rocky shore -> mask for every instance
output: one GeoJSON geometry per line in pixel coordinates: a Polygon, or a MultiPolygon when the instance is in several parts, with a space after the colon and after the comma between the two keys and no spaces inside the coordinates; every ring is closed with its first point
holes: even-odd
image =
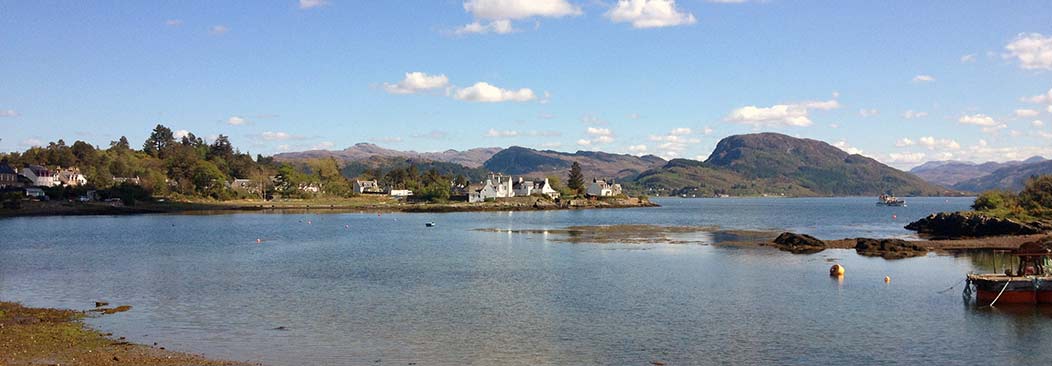
{"type": "Polygon", "coordinates": [[[904,226],[906,229],[913,230],[928,238],[935,239],[946,239],[1016,235],[1030,235],[1046,233],[1052,230],[1052,221],[1046,220],[1036,220],[1028,222],[1004,218],[993,217],[973,212],[947,212],[933,214],[904,226]]]}
{"type": "MultiPolygon", "coordinates": [[[[0,365],[129,365],[152,366],[187,366],[252,365],[248,363],[207,359],[203,356],[171,351],[157,344],[150,346],[126,342],[123,337],[100,333],[87,327],[81,320],[90,313],[70,310],[30,308],[9,302],[0,302],[0,365]]],[[[131,307],[100,308],[94,313],[111,314],[131,307]]]]}
{"type": "Polygon", "coordinates": [[[931,252],[941,252],[961,250],[1006,250],[1018,248],[1023,243],[1048,239],[1044,234],[1025,235],[994,236],[979,238],[965,238],[945,240],[916,240],[912,241],[900,239],[847,238],[836,240],[820,240],[808,235],[785,232],[773,240],[759,244],[798,254],[807,254],[820,252],[826,249],[854,249],[858,255],[881,257],[888,259],[898,259],[923,256],[931,252]]]}

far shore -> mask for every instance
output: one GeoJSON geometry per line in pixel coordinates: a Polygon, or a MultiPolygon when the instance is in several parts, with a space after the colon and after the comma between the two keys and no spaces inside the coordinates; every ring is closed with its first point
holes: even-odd
{"type": "Polygon", "coordinates": [[[363,196],[343,199],[272,200],[268,201],[256,200],[212,201],[207,200],[138,202],[129,206],[98,202],[87,203],[64,201],[24,201],[19,209],[0,208],[0,218],[11,217],[105,215],[123,215],[181,213],[292,212],[337,213],[366,211],[371,212],[405,212],[428,213],[460,212],[565,210],[653,207],[659,206],[644,199],[633,198],[569,199],[554,201],[536,197],[517,197],[482,203],[452,202],[437,203],[409,202],[386,197],[363,196]]]}

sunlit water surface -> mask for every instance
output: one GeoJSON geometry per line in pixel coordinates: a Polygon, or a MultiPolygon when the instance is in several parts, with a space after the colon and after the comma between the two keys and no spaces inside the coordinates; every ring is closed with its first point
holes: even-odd
{"type": "Polygon", "coordinates": [[[966,209],[969,198],[911,198],[907,208],[877,207],[872,198],[825,198],[821,199],[736,199],[658,200],[664,207],[651,209],[437,214],[258,214],[24,218],[0,220],[0,299],[29,305],[86,309],[96,300],[135,306],[130,312],[90,319],[91,325],[138,342],[228,359],[260,361],[271,365],[416,364],[646,364],[656,360],[670,364],[918,364],[1050,364],[1052,354],[1052,309],[1029,307],[986,309],[963,304],[959,286],[940,294],[972,271],[990,271],[997,263],[990,255],[929,256],[895,261],[857,256],[851,250],[829,250],[815,255],[794,255],[766,248],[738,249],[704,245],[648,244],[569,244],[546,240],[544,236],[473,231],[478,228],[528,229],[602,224],[715,225],[729,229],[788,229],[828,239],[847,237],[908,237],[903,224],[932,212],[966,209]],[[830,279],[826,272],[833,260],[848,268],[843,280],[830,279]]]}

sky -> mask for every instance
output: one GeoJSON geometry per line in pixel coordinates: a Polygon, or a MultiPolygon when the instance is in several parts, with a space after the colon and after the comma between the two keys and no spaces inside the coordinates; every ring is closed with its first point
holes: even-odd
{"type": "Polygon", "coordinates": [[[243,151],[264,154],[315,149],[341,149],[362,141],[400,150],[433,151],[514,145],[562,151],[594,150],[671,158],[706,159],[720,139],[729,135],[769,131],[826,141],[846,151],[862,154],[902,169],[932,160],[1006,161],[1041,155],[1052,158],[1052,6],[1046,1],[572,0],[308,0],[222,1],[0,1],[0,151],[16,151],[58,140],[82,140],[104,147],[122,135],[139,145],[157,123],[210,139],[222,133],[243,151]]]}

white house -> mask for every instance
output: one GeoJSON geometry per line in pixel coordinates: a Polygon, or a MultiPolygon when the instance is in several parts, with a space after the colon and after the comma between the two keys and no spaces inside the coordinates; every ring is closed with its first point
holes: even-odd
{"type": "Polygon", "coordinates": [[[414,195],[412,194],[414,193],[410,190],[404,189],[391,189],[389,195],[390,193],[390,196],[403,198],[406,197],[414,195]]]}
{"type": "Polygon", "coordinates": [[[376,180],[370,180],[366,181],[358,180],[353,180],[352,187],[354,192],[360,194],[383,194],[383,189],[381,188],[376,180]]]}
{"type": "Polygon", "coordinates": [[[545,178],[543,182],[525,181],[521,176],[513,185],[513,189],[515,196],[529,196],[535,194],[541,194],[549,197],[555,199],[559,197],[559,192],[553,189],[547,178],[545,178]]]}
{"type": "Polygon", "coordinates": [[[236,178],[230,183],[230,188],[237,191],[241,191],[256,194],[260,193],[260,184],[250,179],[236,178]]]}
{"type": "Polygon", "coordinates": [[[515,197],[512,180],[509,176],[505,182],[503,175],[490,175],[490,177],[482,184],[480,188],[474,189],[470,189],[468,194],[469,202],[483,202],[488,199],[504,198],[515,197]]]}
{"type": "Polygon", "coordinates": [[[622,188],[620,184],[616,184],[611,181],[597,179],[593,179],[593,181],[589,186],[586,193],[590,196],[599,197],[605,197],[621,195],[622,193],[622,188]]]}
{"type": "Polygon", "coordinates": [[[75,168],[61,169],[56,175],[59,184],[66,186],[79,186],[87,184],[87,180],[85,176],[79,172],[79,169],[75,168]]]}
{"type": "Polygon", "coordinates": [[[30,165],[29,167],[23,168],[21,174],[31,181],[33,186],[48,187],[56,186],[60,184],[53,173],[49,170],[41,166],[35,165],[30,165]]]}

